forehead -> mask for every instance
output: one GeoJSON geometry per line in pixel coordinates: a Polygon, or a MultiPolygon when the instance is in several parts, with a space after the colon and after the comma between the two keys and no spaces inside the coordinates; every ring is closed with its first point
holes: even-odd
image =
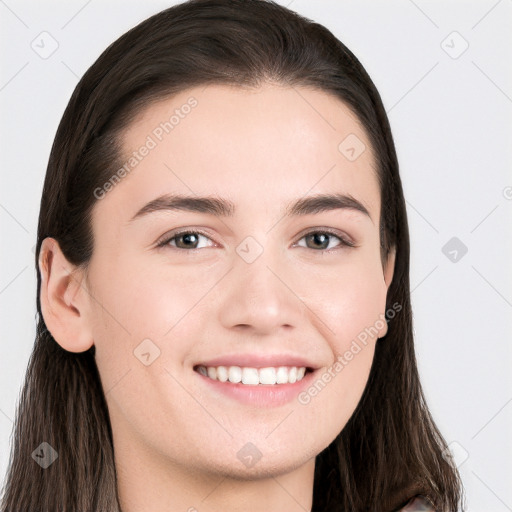
{"type": "Polygon", "coordinates": [[[111,200],[130,202],[132,214],[137,206],[153,199],[157,193],[176,192],[201,195],[210,194],[231,198],[233,202],[254,206],[255,199],[271,208],[280,203],[310,194],[330,192],[347,193],[356,196],[377,220],[380,206],[380,197],[372,149],[363,128],[356,117],[344,103],[332,95],[315,89],[267,84],[253,89],[224,85],[211,85],[191,88],[152,104],[139,113],[122,135],[123,154],[121,160],[127,170],[127,175],[109,194],[111,200]]]}

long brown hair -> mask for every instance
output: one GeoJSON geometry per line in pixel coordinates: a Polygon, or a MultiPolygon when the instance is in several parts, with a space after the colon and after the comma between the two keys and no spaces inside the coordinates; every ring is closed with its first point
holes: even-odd
{"type": "Polygon", "coordinates": [[[38,325],[36,338],[17,408],[10,462],[5,483],[1,511],[119,511],[111,427],[106,402],[94,356],[94,346],[82,353],[70,353],[59,346],[45,327],[39,297],[41,281],[37,260],[44,237],[55,237],[69,262],[86,267],[94,249],[90,215],[97,199],[94,192],[111,178],[120,163],[120,138],[134,116],[151,103],[197,85],[220,83],[254,88],[268,80],[287,86],[311,86],[336,96],[353,111],[365,129],[375,155],[381,194],[381,250],[383,262],[392,246],[396,248],[395,274],[387,294],[387,305],[401,304],[401,311],[389,322],[388,334],[377,343],[369,379],[357,408],[338,436],[316,459],[312,510],[316,512],[354,511],[392,511],[404,505],[408,498],[419,493],[428,496],[438,511],[459,511],[463,490],[457,469],[444,454],[447,446],[427,407],[419,378],[414,350],[409,281],[409,238],[405,204],[396,153],[389,123],[378,91],[357,58],[327,29],[269,0],[193,0],[173,6],[147,19],[110,44],[76,86],[58,128],[49,159],[40,208],[36,256],[38,325]],[[44,441],[56,450],[58,457],[46,470],[34,461],[32,454],[44,441]]]}

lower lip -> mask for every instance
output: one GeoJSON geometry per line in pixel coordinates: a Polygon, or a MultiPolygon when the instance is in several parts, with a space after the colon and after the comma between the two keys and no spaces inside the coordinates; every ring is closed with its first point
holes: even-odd
{"type": "Polygon", "coordinates": [[[315,371],[307,373],[299,382],[285,384],[265,385],[260,384],[256,385],[247,385],[240,383],[221,382],[210,378],[199,373],[195,372],[201,379],[215,391],[244,404],[263,407],[270,407],[283,405],[291,401],[297,397],[299,393],[309,386],[314,377],[315,371]]]}

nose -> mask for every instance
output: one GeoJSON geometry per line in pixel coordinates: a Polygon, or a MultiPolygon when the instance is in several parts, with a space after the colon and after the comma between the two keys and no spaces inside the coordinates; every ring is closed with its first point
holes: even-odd
{"type": "Polygon", "coordinates": [[[238,256],[235,257],[234,267],[226,278],[224,292],[219,299],[219,321],[227,329],[245,330],[248,334],[267,335],[275,335],[282,329],[298,328],[300,320],[304,318],[304,310],[305,306],[294,289],[293,273],[286,261],[278,262],[278,258],[270,257],[270,251],[265,250],[253,263],[248,263],[238,256]]]}

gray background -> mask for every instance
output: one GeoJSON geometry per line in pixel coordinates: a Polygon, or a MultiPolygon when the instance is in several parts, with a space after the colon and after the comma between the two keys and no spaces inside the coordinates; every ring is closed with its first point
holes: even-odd
{"type": "MultiPolygon", "coordinates": [[[[359,57],[379,89],[389,116],[396,143],[408,208],[412,248],[411,286],[419,370],[432,413],[452,449],[464,481],[470,511],[512,511],[512,378],[511,374],[512,292],[511,240],[512,188],[511,159],[512,105],[512,0],[453,1],[397,0],[384,2],[287,0],[278,2],[328,27],[359,57]]],[[[1,346],[0,371],[0,479],[6,474],[15,406],[34,339],[36,274],[33,255],[40,197],[48,157],[57,125],[78,79],[111,42],[141,20],[176,2],[92,1],[43,2],[0,1],[1,74],[0,79],[1,130],[0,203],[1,256],[0,275],[1,346]]]]}

